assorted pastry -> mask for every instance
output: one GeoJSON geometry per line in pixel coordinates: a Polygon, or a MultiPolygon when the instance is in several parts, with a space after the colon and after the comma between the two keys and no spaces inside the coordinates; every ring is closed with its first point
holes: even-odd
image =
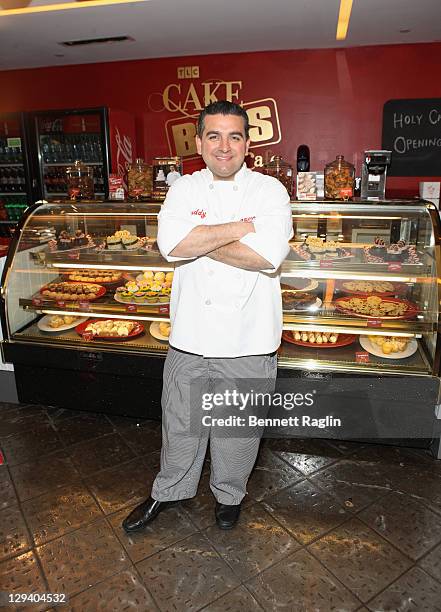
{"type": "Polygon", "coordinates": [[[337,343],[340,334],[333,332],[311,332],[292,330],[291,333],[294,340],[297,341],[306,342],[312,344],[317,344],[319,345],[328,343],[333,344],[337,343]]]}
{"type": "Polygon", "coordinates": [[[339,298],[336,304],[338,308],[361,315],[369,317],[399,317],[405,315],[411,306],[411,304],[404,301],[394,301],[383,299],[378,296],[374,295],[366,298],[362,297],[351,297],[343,299],[339,298]]]}
{"type": "Polygon", "coordinates": [[[47,325],[56,330],[57,329],[66,325],[72,325],[80,321],[83,317],[78,317],[71,315],[54,315],[49,318],[47,325]]]}
{"type": "Polygon", "coordinates": [[[404,240],[400,240],[396,243],[386,244],[383,238],[377,236],[374,241],[374,245],[364,247],[364,252],[367,263],[376,263],[395,262],[411,264],[419,264],[421,261],[414,245],[408,245],[404,240]]]}
{"type": "Polygon", "coordinates": [[[61,282],[59,283],[50,283],[40,290],[40,294],[47,299],[52,300],[62,300],[69,301],[88,300],[86,301],[95,300],[98,296],[98,294],[103,295],[105,291],[104,287],[96,284],[90,283],[61,282]]]}
{"type": "Polygon", "coordinates": [[[302,244],[292,244],[291,248],[295,256],[303,260],[308,261],[318,259],[333,259],[353,256],[350,251],[339,246],[337,242],[332,240],[326,242],[323,238],[314,236],[308,236],[302,244]]]}
{"type": "Polygon", "coordinates": [[[71,233],[65,229],[60,232],[55,240],[50,240],[48,244],[51,251],[57,251],[55,250],[63,251],[85,246],[89,246],[93,247],[94,243],[90,235],[84,233],[82,230],[79,229],[71,233]]]}
{"type": "Polygon", "coordinates": [[[140,238],[136,236],[131,234],[128,230],[118,230],[113,235],[107,236],[104,247],[110,250],[135,250],[139,248],[143,244],[140,238]]]}
{"type": "Polygon", "coordinates": [[[375,346],[380,347],[383,353],[388,355],[392,353],[399,353],[405,351],[411,339],[411,338],[400,337],[394,336],[389,336],[369,335],[368,338],[371,343],[375,346]]]}
{"type": "Polygon", "coordinates": [[[287,291],[282,291],[282,306],[284,311],[293,310],[303,310],[307,309],[316,304],[317,300],[316,296],[312,293],[286,290],[287,291]]]}
{"type": "Polygon", "coordinates": [[[173,278],[173,272],[154,272],[150,270],[146,270],[141,274],[136,277],[136,280],[130,280],[123,286],[117,288],[115,294],[119,301],[141,303],[141,304],[163,302],[169,302],[173,278]]]}
{"type": "Polygon", "coordinates": [[[113,319],[111,320],[103,320],[89,323],[82,332],[89,332],[98,337],[128,337],[135,329],[139,327],[139,324],[133,321],[113,319]]]}
{"type": "Polygon", "coordinates": [[[122,277],[122,273],[118,271],[112,270],[77,269],[79,270],[74,270],[63,273],[70,281],[89,282],[103,284],[117,283],[122,277]]]}
{"type": "Polygon", "coordinates": [[[159,325],[159,331],[161,335],[167,338],[169,338],[171,331],[171,324],[167,322],[160,322],[159,325]]]}
{"type": "Polygon", "coordinates": [[[394,292],[395,288],[394,284],[386,281],[345,281],[341,283],[341,287],[345,290],[350,291],[369,294],[380,293],[387,293],[394,292]]]}

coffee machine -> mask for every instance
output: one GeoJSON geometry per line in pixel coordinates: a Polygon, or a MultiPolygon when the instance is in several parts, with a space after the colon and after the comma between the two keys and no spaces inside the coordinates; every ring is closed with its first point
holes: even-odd
{"type": "Polygon", "coordinates": [[[362,164],[361,193],[361,198],[368,200],[379,200],[385,198],[385,190],[386,184],[387,168],[390,164],[391,160],[391,151],[385,150],[369,150],[364,152],[364,160],[362,164]]]}

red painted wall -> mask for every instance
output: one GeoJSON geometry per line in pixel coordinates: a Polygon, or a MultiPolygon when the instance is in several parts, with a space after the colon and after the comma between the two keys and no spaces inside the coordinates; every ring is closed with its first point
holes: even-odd
{"type": "MultiPolygon", "coordinates": [[[[121,62],[0,72],[0,111],[8,111],[105,105],[130,111],[136,116],[138,152],[148,160],[153,156],[169,154],[165,126],[166,121],[180,117],[180,113],[163,110],[162,93],[168,84],[181,84],[181,104],[191,81],[201,99],[202,83],[208,81],[241,81],[240,100],[246,103],[265,98],[275,98],[278,110],[282,139],[280,143],[269,147],[274,153],[282,154],[289,161],[294,162],[297,146],[305,142],[311,148],[311,169],[320,169],[337,154],[342,154],[359,168],[364,149],[381,147],[382,108],[385,101],[395,98],[414,98],[441,97],[441,43],[366,47],[343,49],[292,51],[230,54],[121,62]],[[178,66],[199,66],[200,79],[177,79],[178,66]]],[[[436,177],[389,178],[389,194],[417,195],[419,180],[441,180],[436,177]]],[[[186,110],[191,114],[196,111],[190,102],[186,110]]],[[[197,164],[186,164],[187,171],[197,164]]],[[[263,149],[255,149],[257,155],[263,149]]]]}

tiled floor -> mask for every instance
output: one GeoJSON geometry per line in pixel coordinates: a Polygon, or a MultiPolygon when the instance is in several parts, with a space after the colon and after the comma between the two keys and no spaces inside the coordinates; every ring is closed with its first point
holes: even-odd
{"type": "MultiPolygon", "coordinates": [[[[70,602],[60,609],[80,611],[218,611],[285,610],[295,612],[367,611],[441,611],[441,466],[424,451],[318,440],[272,440],[263,442],[239,524],[232,532],[219,531],[213,518],[214,500],[209,489],[209,463],[203,474],[198,496],[162,513],[144,532],[128,537],[120,527],[123,517],[147,495],[159,464],[160,432],[158,424],[48,408],[0,404],[0,445],[5,461],[0,467],[0,592],[68,593],[70,602]]],[[[50,606],[41,604],[20,609],[47,610],[50,606]]]]}

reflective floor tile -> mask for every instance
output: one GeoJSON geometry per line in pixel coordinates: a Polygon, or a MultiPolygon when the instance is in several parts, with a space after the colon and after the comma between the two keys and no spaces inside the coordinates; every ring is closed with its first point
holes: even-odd
{"type": "Polygon", "coordinates": [[[266,498],[262,503],[265,508],[279,522],[302,544],[306,544],[343,522],[350,516],[336,500],[335,498],[325,493],[308,481],[303,481],[282,491],[271,497],[266,498]]]}
{"type": "Polygon", "coordinates": [[[85,412],[69,418],[58,418],[54,419],[55,424],[58,435],[66,446],[83,442],[87,440],[94,439],[113,432],[115,428],[105,415],[89,413],[85,412]]]}
{"type": "Polygon", "coordinates": [[[130,560],[112,530],[103,518],[80,529],[59,538],[37,548],[41,563],[49,584],[49,591],[65,592],[72,595],[82,591],[98,582],[127,568],[130,564],[130,560]]]}
{"type": "Polygon", "coordinates": [[[75,417],[79,417],[83,416],[87,414],[93,414],[95,413],[90,413],[58,407],[47,407],[47,412],[49,417],[52,422],[57,423],[63,420],[68,419],[75,417]]]}
{"type": "Polygon", "coordinates": [[[404,494],[391,493],[361,512],[358,516],[371,527],[411,558],[416,560],[441,541],[441,522],[440,517],[420,502],[404,494]]]}
{"type": "Polygon", "coordinates": [[[194,523],[199,529],[203,529],[215,523],[215,516],[214,514],[216,501],[209,486],[210,477],[209,473],[203,474],[199,483],[197,494],[194,498],[182,501],[183,506],[186,510],[194,523]]]}
{"type": "Polygon", "coordinates": [[[299,548],[299,545],[258,503],[242,510],[238,523],[233,529],[227,531],[218,529],[217,525],[204,530],[205,534],[222,557],[233,569],[236,575],[244,581],[299,548]]]}
{"type": "Polygon", "coordinates": [[[154,474],[140,458],[135,458],[128,462],[108,469],[93,475],[85,479],[86,483],[98,502],[105,514],[110,514],[119,510],[124,507],[138,503],[149,497],[154,477],[154,474]]]}
{"type": "Polygon", "coordinates": [[[23,463],[61,449],[64,448],[52,425],[44,425],[32,430],[13,435],[3,439],[2,446],[8,466],[11,466],[23,463]]]}
{"type": "Polygon", "coordinates": [[[146,588],[141,582],[137,573],[132,569],[128,569],[71,598],[68,606],[61,608],[67,612],[157,612],[157,608],[153,601],[151,596],[146,588]]]}
{"type": "Polygon", "coordinates": [[[441,611],[441,585],[425,572],[418,568],[412,568],[386,589],[377,597],[367,604],[367,607],[374,612],[392,612],[398,610],[414,610],[420,612],[432,612],[441,611]]]}
{"type": "Polygon", "coordinates": [[[430,506],[435,511],[441,514],[441,471],[437,472],[430,470],[426,470],[414,467],[403,468],[403,473],[401,478],[392,479],[392,486],[395,491],[406,493],[410,496],[430,506]]]}
{"type": "Polygon", "coordinates": [[[281,459],[267,447],[262,447],[260,451],[254,468],[249,479],[247,486],[247,492],[254,500],[259,501],[272,494],[304,478],[301,473],[281,459]]]}
{"type": "Polygon", "coordinates": [[[376,463],[380,463],[384,466],[389,464],[394,465],[423,467],[429,466],[430,462],[427,458],[423,459],[421,455],[410,448],[387,445],[367,444],[351,455],[351,459],[365,462],[376,463]]]}
{"type": "Polygon", "coordinates": [[[441,544],[440,544],[427,554],[424,558],[419,561],[418,565],[424,569],[439,581],[441,582],[441,544]]]}
{"type": "Polygon", "coordinates": [[[20,407],[15,407],[5,410],[0,410],[0,438],[6,437],[34,429],[39,426],[50,425],[48,414],[44,408],[40,407],[24,406],[20,407]]]}
{"type": "Polygon", "coordinates": [[[295,612],[348,612],[355,611],[360,605],[360,601],[315,559],[305,550],[300,550],[282,561],[274,565],[246,583],[262,607],[269,612],[280,609],[295,612]]]}
{"type": "Polygon", "coordinates": [[[153,596],[161,611],[166,612],[173,612],[182,611],[189,612],[197,610],[217,599],[240,584],[232,571],[202,534],[197,533],[182,541],[177,543],[137,564],[138,569],[147,587],[153,596]]]}
{"type": "Polygon", "coordinates": [[[323,440],[308,440],[293,438],[286,438],[284,439],[274,439],[268,440],[269,447],[279,456],[301,472],[306,475],[310,474],[328,465],[334,463],[342,457],[342,452],[336,448],[328,444],[323,440]]]}
{"type": "Polygon", "coordinates": [[[335,496],[344,507],[352,512],[356,512],[391,491],[391,485],[388,477],[386,468],[381,468],[373,466],[361,464],[351,459],[342,460],[336,464],[310,477],[311,482],[323,489],[329,494],[335,496]]]}
{"type": "Polygon", "coordinates": [[[45,456],[34,461],[24,463],[10,468],[12,478],[18,493],[19,498],[23,501],[45,493],[79,479],[80,475],[73,465],[70,459],[64,451],[60,451],[53,454],[45,456]]]}
{"type": "Polygon", "coordinates": [[[122,521],[132,511],[135,506],[131,506],[122,511],[107,517],[120,541],[128,553],[133,562],[138,562],[147,557],[164,549],[178,541],[184,539],[197,531],[193,523],[189,520],[188,516],[180,506],[170,507],[159,514],[143,531],[129,535],[123,529],[121,525],[122,521]]]}
{"type": "Polygon", "coordinates": [[[369,600],[394,580],[411,565],[410,560],[356,518],[352,518],[351,520],[336,528],[312,544],[308,548],[334,575],[364,602],[369,600]]]}
{"type": "Polygon", "coordinates": [[[240,586],[211,604],[203,608],[204,612],[245,612],[258,611],[262,610],[261,606],[244,586],[240,586]]]}
{"type": "Polygon", "coordinates": [[[6,465],[2,465],[0,468],[0,510],[14,504],[18,503],[17,495],[13,486],[11,478],[8,469],[6,465]]]}
{"type": "Polygon", "coordinates": [[[160,423],[150,421],[138,422],[135,420],[131,426],[120,427],[116,426],[118,431],[125,441],[137,455],[141,455],[141,456],[154,451],[158,451],[161,449],[162,439],[161,427],[160,423]]]}
{"type": "Polygon", "coordinates": [[[18,505],[14,505],[0,511],[0,560],[2,560],[21,553],[31,548],[32,544],[22,513],[18,505]]]}
{"type": "Polygon", "coordinates": [[[21,505],[36,545],[38,546],[76,529],[102,516],[100,509],[85,485],[78,482],[27,501],[21,505]]]}
{"type": "MultiPolygon", "coordinates": [[[[33,552],[30,551],[23,554],[0,563],[0,591],[10,593],[46,593],[47,589],[41,571],[36,558],[33,552]]],[[[41,610],[47,610],[50,606],[44,604],[39,605],[33,605],[24,609],[41,610]]],[[[13,609],[15,608],[7,606],[5,610],[13,609]]]]}
{"type": "Polygon", "coordinates": [[[74,464],[83,475],[87,475],[128,461],[135,456],[133,452],[124,441],[119,434],[115,433],[95,439],[90,440],[68,447],[67,450],[74,464]]]}

